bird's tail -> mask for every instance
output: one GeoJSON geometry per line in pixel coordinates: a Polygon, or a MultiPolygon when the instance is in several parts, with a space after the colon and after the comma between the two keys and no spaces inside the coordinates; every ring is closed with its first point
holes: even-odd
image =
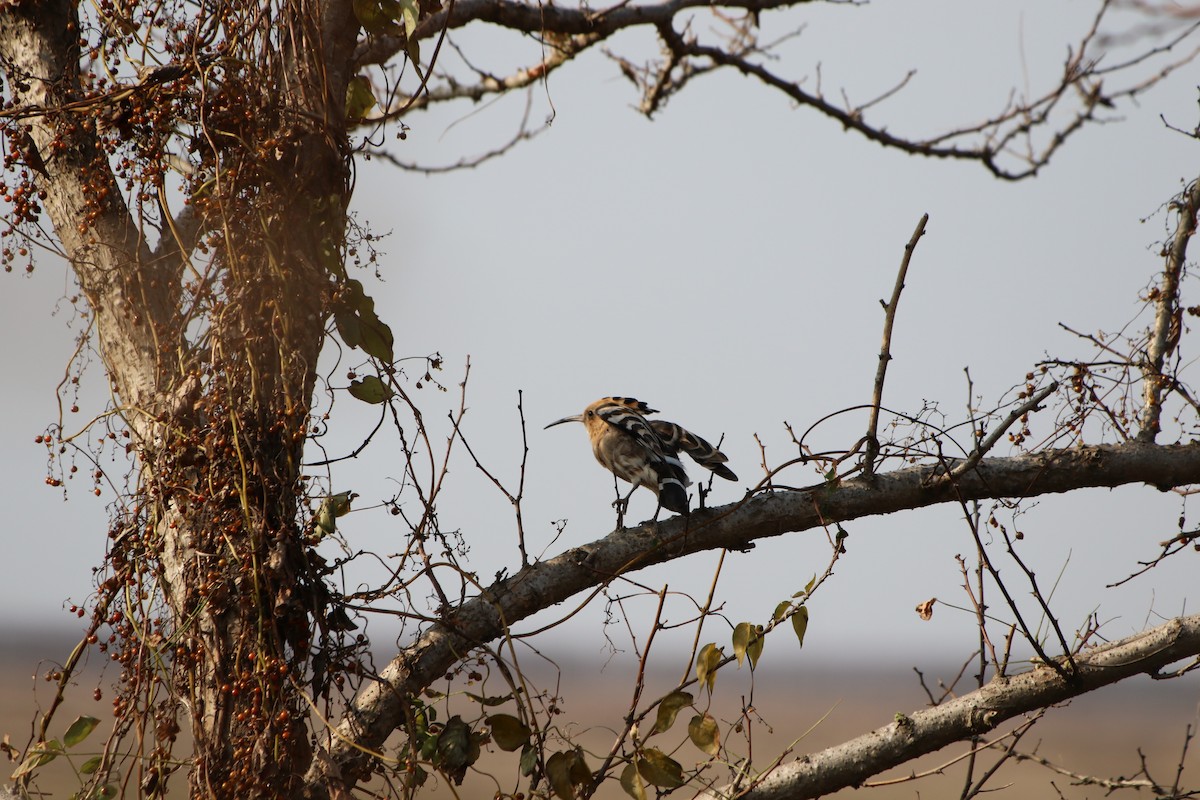
{"type": "Polygon", "coordinates": [[[686,475],[677,459],[670,458],[655,466],[658,476],[657,493],[660,505],[673,512],[685,515],[689,513],[689,502],[685,486],[689,483],[686,475]]]}
{"type": "MultiPolygon", "coordinates": [[[[649,425],[665,447],[672,453],[685,452],[697,463],[725,479],[732,481],[738,480],[736,474],[726,466],[728,458],[711,443],[674,423],[661,420],[648,420],[649,425]]],[[[664,502],[665,507],[671,508],[664,502]]]]}

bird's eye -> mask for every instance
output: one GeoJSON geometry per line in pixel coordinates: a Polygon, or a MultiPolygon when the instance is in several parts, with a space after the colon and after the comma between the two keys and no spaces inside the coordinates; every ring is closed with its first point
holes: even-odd
{"type": "Polygon", "coordinates": [[[594,416],[595,411],[589,410],[585,413],[587,417],[591,417],[594,416]]]}

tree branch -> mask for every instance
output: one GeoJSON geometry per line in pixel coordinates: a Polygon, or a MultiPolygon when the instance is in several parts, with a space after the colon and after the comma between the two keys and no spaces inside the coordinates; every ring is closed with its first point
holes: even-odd
{"type": "MultiPolygon", "coordinates": [[[[179,258],[154,259],[126,205],[92,127],[81,125],[71,112],[42,111],[15,123],[29,138],[32,157],[40,162],[41,187],[46,193],[45,208],[82,287],[95,320],[105,364],[126,405],[152,412],[138,417],[144,421],[152,418],[165,390],[172,388],[173,361],[161,354],[175,352],[174,343],[161,341],[175,329],[175,309],[182,266],[179,258]]],[[[13,105],[45,110],[63,107],[79,95],[78,15],[75,4],[61,0],[7,6],[0,15],[0,52],[13,105]]]]}
{"type": "Polygon", "coordinates": [[[863,476],[868,479],[873,476],[879,451],[878,432],[878,422],[887,367],[891,359],[891,342],[894,323],[900,297],[905,285],[906,274],[914,251],[918,242],[925,232],[925,227],[929,218],[927,213],[920,219],[912,236],[906,246],[890,301],[886,303],[881,302],[885,311],[885,320],[882,337],[882,341],[874,384],[872,402],[866,437],[866,448],[863,461],[863,476]]]}
{"type": "Polygon", "coordinates": [[[330,786],[344,780],[349,785],[369,767],[368,757],[403,722],[408,702],[470,650],[510,631],[513,624],[580,592],[607,583],[618,575],[701,551],[722,548],[746,551],[756,540],[848,520],[948,502],[986,498],[1029,497],[1090,487],[1109,487],[1144,482],[1163,490],[1200,481],[1200,445],[1149,446],[1137,442],[1078,448],[983,460],[954,484],[942,477],[959,462],[950,459],[945,465],[912,467],[875,476],[872,482],[856,479],[799,490],[760,493],[734,504],[614,532],[604,538],[533,565],[491,585],[480,596],[463,603],[398,654],[372,682],[363,687],[326,743],[326,753],[315,758],[306,780],[313,798],[329,798],[330,786]]]}
{"type": "MultiPolygon", "coordinates": [[[[839,745],[800,758],[775,770],[752,789],[737,795],[740,800],[805,800],[857,785],[870,776],[960,740],[987,733],[1013,717],[1045,708],[1139,674],[1153,674],[1181,659],[1200,653],[1200,614],[1178,618],[1115,643],[1105,644],[1076,659],[1078,670],[1069,682],[1044,664],[1012,677],[995,678],[978,690],[940,705],[899,716],[893,723],[839,745]]],[[[720,789],[698,795],[709,800],[731,797],[730,791],[720,789]]]]}
{"type": "Polygon", "coordinates": [[[1152,443],[1160,429],[1162,396],[1171,383],[1163,373],[1164,364],[1178,344],[1182,327],[1182,310],[1179,303],[1180,280],[1186,260],[1187,246],[1197,227],[1197,216],[1200,211],[1200,179],[1196,179],[1173,204],[1178,209],[1179,221],[1173,240],[1164,253],[1165,265],[1160,286],[1156,287],[1154,298],[1156,309],[1154,325],[1142,368],[1143,378],[1143,403],[1138,440],[1152,443]]]}
{"type": "MultiPolygon", "coordinates": [[[[715,4],[701,0],[669,0],[637,5],[623,0],[604,10],[504,0],[462,0],[421,20],[413,32],[413,39],[431,38],[478,21],[539,37],[551,55],[543,63],[499,77],[487,74],[468,84],[445,74],[442,86],[430,87],[405,110],[416,110],[437,102],[462,98],[475,100],[527,85],[587,49],[625,29],[654,26],[668,50],[660,64],[636,68],[618,56],[612,56],[644,93],[641,110],[649,115],[693,77],[726,66],[781,92],[799,106],[810,108],[881,145],[915,155],[981,162],[995,177],[1016,181],[1035,175],[1073,134],[1100,118],[1117,100],[1134,98],[1200,54],[1200,48],[1181,54],[1155,71],[1149,60],[1173,53],[1200,28],[1192,25],[1166,42],[1112,66],[1103,66],[1095,53],[1101,24],[1112,6],[1111,0],[1101,2],[1088,29],[1070,46],[1061,74],[1039,95],[1017,101],[1010,98],[1001,110],[983,121],[926,136],[890,133],[886,125],[867,121],[866,113],[874,104],[895,94],[912,76],[911,72],[894,88],[867,102],[830,102],[821,91],[819,73],[816,88],[810,91],[802,81],[781,77],[763,63],[772,57],[772,45],[760,43],[752,23],[762,12],[806,5],[814,0],[724,0],[715,4]],[[709,10],[734,29],[716,45],[702,44],[685,23],[683,32],[674,30],[676,19],[701,10],[709,10]],[[1151,73],[1132,75],[1127,83],[1115,87],[1116,77],[1140,69],[1151,73]],[[744,11],[745,24],[729,21],[744,11]]],[[[405,50],[404,36],[380,35],[363,40],[353,54],[358,67],[383,66],[405,50]]]]}

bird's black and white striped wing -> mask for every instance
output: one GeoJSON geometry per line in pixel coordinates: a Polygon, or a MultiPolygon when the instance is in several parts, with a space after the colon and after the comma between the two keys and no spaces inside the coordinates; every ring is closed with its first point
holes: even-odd
{"type": "Polygon", "coordinates": [[[651,424],[640,412],[641,407],[647,409],[647,414],[654,411],[644,404],[630,398],[610,398],[613,402],[602,405],[594,411],[597,416],[635,442],[644,453],[648,465],[654,470],[657,480],[659,497],[664,507],[679,513],[686,513],[688,506],[686,488],[691,482],[676,450],[666,447],[651,424]]]}
{"type": "Polygon", "coordinates": [[[725,479],[732,481],[738,480],[736,474],[726,466],[727,456],[706,440],[674,423],[661,420],[646,421],[665,449],[674,454],[683,451],[699,464],[725,479]]]}

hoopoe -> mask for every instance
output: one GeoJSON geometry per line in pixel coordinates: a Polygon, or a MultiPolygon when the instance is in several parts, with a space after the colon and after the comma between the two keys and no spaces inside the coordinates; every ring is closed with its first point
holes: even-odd
{"type": "Polygon", "coordinates": [[[644,486],[654,492],[661,507],[686,515],[689,510],[686,488],[691,482],[679,457],[681,451],[687,453],[693,460],[723,478],[735,482],[736,476],[725,464],[728,458],[709,442],[674,423],[661,420],[648,420],[645,416],[658,412],[644,403],[630,397],[605,397],[590,404],[582,414],[566,417],[550,424],[546,428],[568,422],[582,422],[586,427],[596,459],[616,476],[632,484],[629,493],[615,502],[619,515],[619,526],[630,497],[637,487],[644,486]]]}

